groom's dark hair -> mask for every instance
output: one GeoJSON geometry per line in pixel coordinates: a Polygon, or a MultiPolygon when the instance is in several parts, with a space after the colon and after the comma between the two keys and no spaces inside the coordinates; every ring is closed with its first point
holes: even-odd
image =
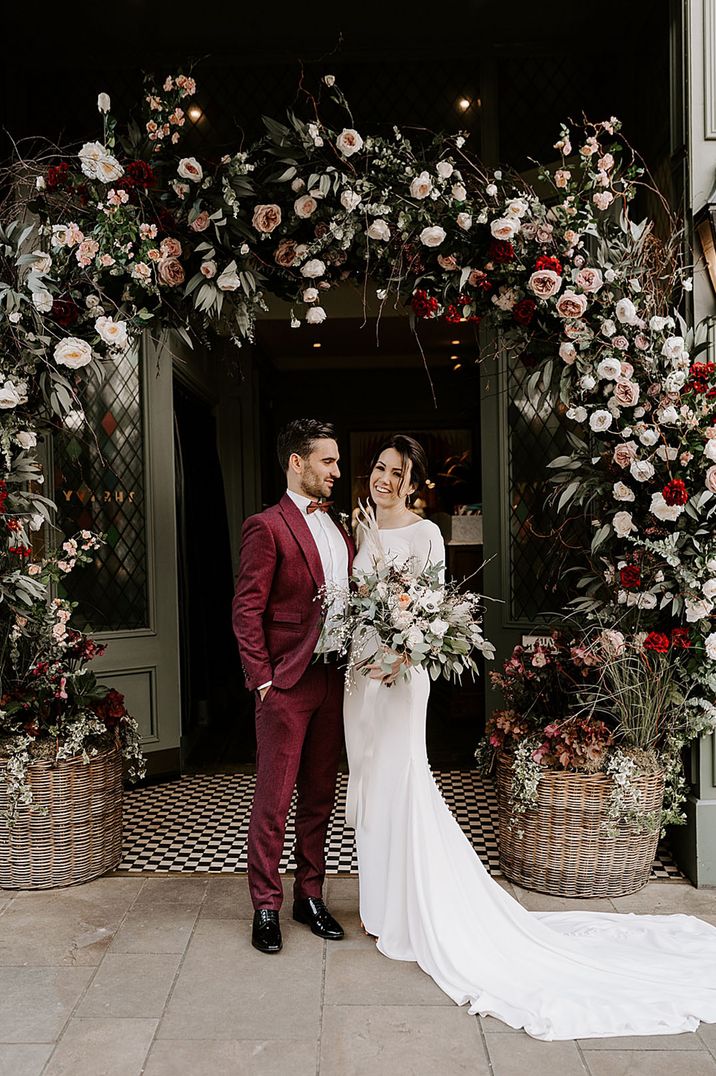
{"type": "Polygon", "coordinates": [[[295,453],[304,459],[310,455],[315,442],[322,439],[331,439],[336,440],[336,431],[332,424],[320,420],[309,418],[302,418],[290,421],[280,430],[277,440],[277,450],[278,460],[282,471],[287,472],[290,456],[295,453]]]}

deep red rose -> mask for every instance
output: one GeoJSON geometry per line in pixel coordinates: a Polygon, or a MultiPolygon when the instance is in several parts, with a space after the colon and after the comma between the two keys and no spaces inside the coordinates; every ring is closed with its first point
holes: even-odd
{"type": "Polygon", "coordinates": [[[687,384],[687,388],[691,391],[698,394],[702,394],[706,393],[708,389],[708,385],[707,381],[701,378],[692,378],[687,384]]]}
{"type": "Polygon", "coordinates": [[[674,627],[671,632],[671,644],[673,648],[682,649],[690,649],[692,644],[691,641],[690,630],[685,627],[674,627]]]}
{"type": "Polygon", "coordinates": [[[558,258],[546,255],[540,255],[536,260],[535,271],[549,270],[561,275],[563,270],[562,264],[558,258]]]}
{"type": "Polygon", "coordinates": [[[706,378],[710,372],[709,367],[714,365],[712,364],[707,364],[696,361],[691,365],[690,372],[693,378],[706,378]]]}
{"type": "Polygon", "coordinates": [[[80,310],[76,303],[70,298],[59,298],[54,300],[51,310],[51,316],[62,328],[68,328],[74,325],[80,317],[80,310]]]}
{"type": "Polygon", "coordinates": [[[512,311],[513,318],[517,324],[524,326],[529,326],[533,319],[536,308],[536,302],[532,299],[528,298],[524,298],[516,303],[512,311]]]}
{"type": "Polygon", "coordinates": [[[667,505],[685,505],[689,499],[689,495],[684,482],[680,479],[671,479],[663,488],[662,495],[667,505]]]}
{"type": "Polygon", "coordinates": [[[436,316],[439,306],[438,300],[434,297],[430,296],[424,289],[418,289],[413,294],[411,301],[412,308],[418,318],[431,318],[436,316]]]}
{"type": "Polygon", "coordinates": [[[633,589],[639,587],[641,583],[641,574],[639,566],[634,564],[629,564],[621,569],[619,575],[621,586],[626,589],[633,589]]]}
{"type": "Polygon", "coordinates": [[[63,188],[66,184],[69,174],[69,164],[65,160],[55,165],[49,166],[46,178],[47,189],[52,190],[63,188]]]}
{"type": "Polygon", "coordinates": [[[650,632],[644,641],[643,645],[644,649],[655,651],[659,653],[667,653],[670,647],[670,641],[668,636],[661,632],[650,632]]]}
{"type": "Polygon", "coordinates": [[[459,323],[462,319],[462,315],[458,306],[454,304],[449,304],[445,312],[444,317],[445,320],[450,323],[459,323]]]}
{"type": "Polygon", "coordinates": [[[513,245],[507,241],[492,239],[489,250],[489,256],[491,260],[499,264],[504,264],[515,259],[515,251],[513,245]]]}
{"type": "Polygon", "coordinates": [[[146,162],[142,160],[136,160],[128,163],[125,170],[125,178],[129,180],[135,187],[140,187],[145,189],[153,186],[155,182],[155,175],[151,166],[146,162]]]}
{"type": "Polygon", "coordinates": [[[95,714],[104,722],[108,729],[115,727],[127,714],[124,704],[124,696],[119,692],[114,689],[110,689],[105,696],[94,705],[95,714]]]}

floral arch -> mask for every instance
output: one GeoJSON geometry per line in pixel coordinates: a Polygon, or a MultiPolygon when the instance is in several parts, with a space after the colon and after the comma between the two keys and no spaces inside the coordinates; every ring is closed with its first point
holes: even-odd
{"type": "Polygon", "coordinates": [[[348,280],[375,287],[379,301],[409,306],[415,325],[432,318],[490,324],[513,359],[528,351],[535,366],[526,390],[538,404],[549,397],[567,416],[571,453],[551,462],[555,512],[585,513],[593,532],[571,609],[608,623],[613,645],[669,654],[677,668],[676,684],[697,686],[688,699],[688,719],[674,749],[716,723],[716,535],[716,367],[698,357],[705,349],[705,332],[689,330],[676,308],[691,283],[681,266],[679,232],[660,240],[649,222],[632,222],[628,207],[647,178],[614,119],[559,133],[559,167],[540,170],[541,196],[511,174],[487,169],[471,155],[463,136],[440,137],[415,145],[396,128],[390,138],[360,134],[334,78],[325,75],[312,119],[265,120],[266,136],[251,148],[208,163],[183,155],[179,146],[195,81],[182,74],[145,87],[141,118],[119,130],[106,93],[97,98],[104,136],[71,155],[23,162],[6,174],[12,185],[2,216],[0,423],[2,450],[0,505],[5,534],[0,547],[0,606],[5,644],[0,695],[0,729],[19,758],[43,732],[42,722],[29,717],[25,686],[40,682],[44,728],[73,725],[75,750],[111,720],[130,721],[87,699],[84,665],[93,643],[68,627],[69,603],[47,601],[51,582],[91,552],[94,539],[84,533],[44,556],[32,534],[51,518],[52,506],[39,492],[42,475],[36,452],[39,435],[54,426],[83,423],[83,386],[88,376],[111,376],[112,363],[142,331],[176,330],[189,342],[227,335],[239,346],[252,338],[255,318],[272,293],[293,302],[292,325],[324,321],[323,293],[348,280]],[[346,120],[332,128],[323,122],[318,105],[346,120]]]}

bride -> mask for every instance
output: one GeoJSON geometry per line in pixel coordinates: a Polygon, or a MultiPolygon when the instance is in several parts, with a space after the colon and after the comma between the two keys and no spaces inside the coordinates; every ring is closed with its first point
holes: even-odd
{"type": "MultiPolygon", "coordinates": [[[[361,920],[382,954],[394,959],[417,962],[458,1005],[468,1004],[470,1014],[490,1015],[541,1040],[664,1034],[695,1030],[700,1021],[716,1022],[716,928],[694,917],[599,913],[582,911],[537,913],[527,911],[489,876],[450,812],[431,775],[425,747],[425,726],[430,677],[424,669],[412,669],[407,678],[396,665],[386,676],[376,664],[369,675],[354,675],[347,686],[344,705],[346,740],[350,773],[346,819],[356,832],[361,920]]],[[[408,435],[388,437],[373,461],[369,478],[383,556],[388,560],[445,563],[445,549],[438,527],[410,511],[410,500],[426,477],[426,457],[420,445],[408,435]]],[[[362,541],[353,570],[371,569],[370,541],[362,541]]]]}

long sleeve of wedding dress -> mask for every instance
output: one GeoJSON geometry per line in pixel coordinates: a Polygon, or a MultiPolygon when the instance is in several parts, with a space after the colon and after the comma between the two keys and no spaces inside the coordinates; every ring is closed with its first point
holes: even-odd
{"type": "MultiPolygon", "coordinates": [[[[344,711],[350,772],[347,818],[357,833],[361,919],[382,953],[394,959],[415,961],[455,1003],[469,1005],[469,1012],[491,1015],[542,1040],[665,1034],[695,1030],[700,1021],[716,1022],[716,927],[688,915],[644,916],[586,912],[538,913],[528,912],[490,877],[444,802],[430,771],[424,741],[429,682],[425,671],[417,670],[391,687],[359,675],[347,686],[344,711]]],[[[386,557],[444,560],[444,548],[437,528],[427,520],[403,529],[380,531],[386,557]]],[[[362,546],[355,563],[358,570],[369,567],[368,552],[362,546]]]]}

